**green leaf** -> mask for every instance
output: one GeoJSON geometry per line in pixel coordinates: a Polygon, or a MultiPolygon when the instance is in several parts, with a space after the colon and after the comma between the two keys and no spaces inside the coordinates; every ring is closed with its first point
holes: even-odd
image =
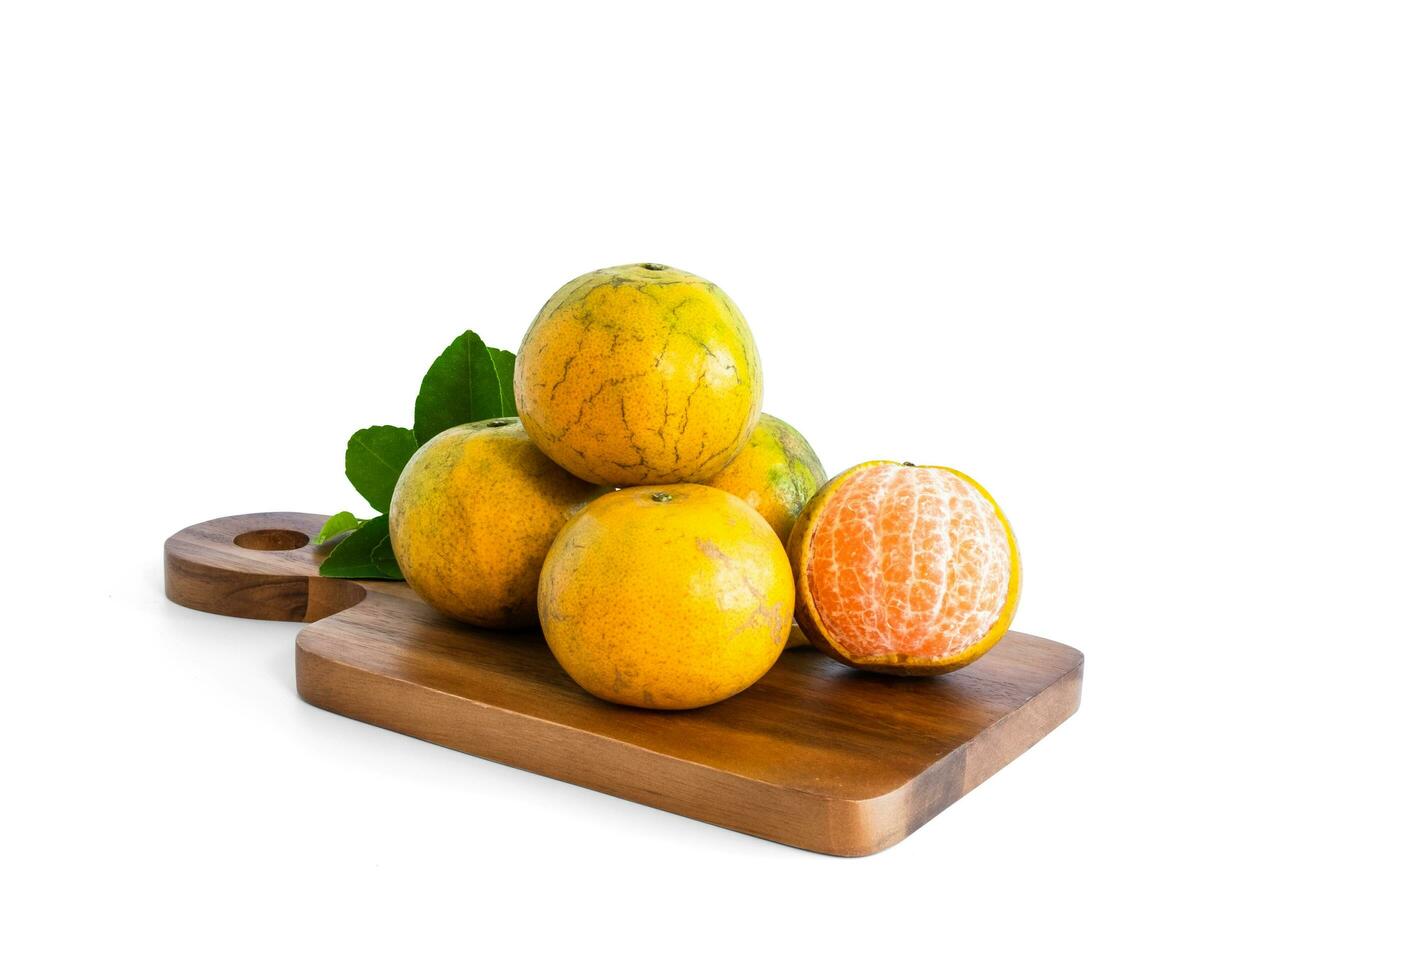
{"type": "Polygon", "coordinates": [[[385,535],[383,539],[372,548],[371,557],[372,561],[383,577],[391,579],[402,579],[403,577],[394,554],[389,536],[385,535]]]}
{"type": "Polygon", "coordinates": [[[354,487],[379,513],[387,513],[397,480],[405,465],[416,450],[418,445],[413,432],[405,428],[394,426],[374,426],[357,431],[348,441],[345,459],[345,473],[354,487]]]}
{"type": "Polygon", "coordinates": [[[486,346],[476,333],[467,330],[453,341],[430,367],[423,380],[415,402],[414,431],[419,444],[425,443],[441,432],[453,426],[503,415],[502,393],[497,369],[486,346]]]}
{"type": "Polygon", "coordinates": [[[402,579],[401,574],[393,557],[388,530],[388,516],[382,515],[369,520],[351,533],[333,549],[320,566],[320,574],[325,577],[381,579],[402,579]]]}
{"type": "Polygon", "coordinates": [[[498,377],[501,396],[501,417],[512,417],[517,415],[514,393],[514,376],[515,354],[509,351],[493,348],[487,348],[498,377]]]}
{"type": "Polygon", "coordinates": [[[325,523],[317,534],[312,543],[317,546],[322,545],[339,535],[357,529],[364,524],[367,520],[358,518],[348,511],[342,511],[330,517],[325,523]]]}

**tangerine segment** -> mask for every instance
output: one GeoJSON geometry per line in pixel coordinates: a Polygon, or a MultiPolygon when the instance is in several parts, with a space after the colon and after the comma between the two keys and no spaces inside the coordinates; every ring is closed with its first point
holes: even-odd
{"type": "Polygon", "coordinates": [[[972,480],[950,469],[881,463],[858,468],[837,481],[817,512],[805,564],[806,583],[821,630],[847,661],[857,665],[886,664],[923,669],[960,667],[985,651],[1003,632],[1000,621],[1011,617],[1017,593],[1017,557],[1010,530],[995,504],[972,480]]]}

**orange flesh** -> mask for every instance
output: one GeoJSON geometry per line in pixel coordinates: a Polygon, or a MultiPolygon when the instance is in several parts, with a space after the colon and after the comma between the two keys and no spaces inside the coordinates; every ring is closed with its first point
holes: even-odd
{"type": "Polygon", "coordinates": [[[833,640],[851,655],[865,658],[892,655],[925,662],[947,658],[979,642],[998,619],[1007,597],[1010,573],[1010,548],[1006,529],[992,506],[968,483],[945,469],[881,464],[861,470],[844,481],[824,507],[809,547],[808,585],[821,622],[833,640]]]}

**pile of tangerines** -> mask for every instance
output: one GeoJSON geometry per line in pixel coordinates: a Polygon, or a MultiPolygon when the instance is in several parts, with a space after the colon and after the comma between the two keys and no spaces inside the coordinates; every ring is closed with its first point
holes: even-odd
{"type": "Polygon", "coordinates": [[[761,413],[762,369],[749,326],[730,298],[711,282],[663,265],[648,263],[595,271],[565,284],[542,308],[520,344],[514,375],[518,418],[487,420],[450,429],[423,445],[401,474],[390,510],[390,537],[400,568],[417,594],[448,616],[485,628],[541,627],[554,657],[584,690],[615,703],[662,709],[696,708],[736,695],[766,674],[790,641],[794,619],[810,645],[856,668],[897,673],[937,674],[974,662],[1003,637],[1018,603],[1020,574],[1017,544],[1001,510],[980,484],[950,468],[877,461],[853,466],[829,481],[809,443],[787,422],[761,413]]]}

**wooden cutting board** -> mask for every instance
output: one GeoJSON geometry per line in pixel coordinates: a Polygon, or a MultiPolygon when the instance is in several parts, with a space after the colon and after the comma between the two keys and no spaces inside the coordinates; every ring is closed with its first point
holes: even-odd
{"type": "Polygon", "coordinates": [[[326,517],[294,513],[264,513],[218,519],[179,531],[165,545],[166,594],[177,604],[224,615],[313,623],[296,637],[296,673],[299,696],[313,705],[454,749],[784,844],[835,855],[854,856],[875,853],[901,840],[1011,761],[1070,716],[1079,705],[1084,658],[1076,649],[1014,631],[978,663],[940,678],[901,678],[855,671],[809,649],[789,650],[759,683],[728,701],[688,712],[658,712],[604,703],[585,693],[560,669],[538,632],[508,633],[479,630],[448,620],[423,604],[405,584],[319,578],[320,552],[308,544],[326,517]]]}

